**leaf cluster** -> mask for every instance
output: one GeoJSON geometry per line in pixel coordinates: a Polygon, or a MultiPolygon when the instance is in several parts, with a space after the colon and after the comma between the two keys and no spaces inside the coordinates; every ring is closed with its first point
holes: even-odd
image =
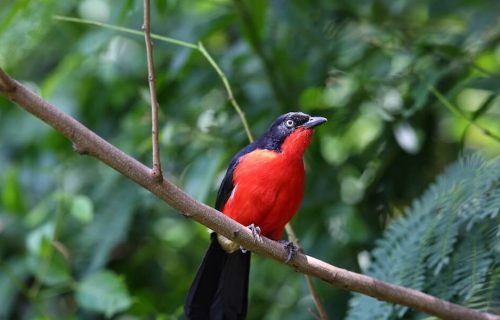
{"type": "MultiPolygon", "coordinates": [[[[488,312],[498,313],[500,309],[500,284],[498,280],[500,273],[500,160],[487,161],[476,155],[463,158],[445,171],[420,199],[415,201],[402,218],[389,225],[371,253],[371,261],[367,267],[366,274],[382,280],[429,293],[443,299],[488,312]]],[[[347,319],[369,319],[418,318],[416,314],[404,307],[392,305],[361,295],[357,295],[350,300],[350,309],[347,319]]]]}

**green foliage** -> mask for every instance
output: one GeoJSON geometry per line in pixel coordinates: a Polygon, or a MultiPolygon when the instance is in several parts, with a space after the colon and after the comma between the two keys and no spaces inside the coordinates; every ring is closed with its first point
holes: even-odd
{"type": "Polygon", "coordinates": [[[76,292],[76,301],[84,308],[90,310],[104,313],[107,317],[111,317],[116,313],[127,309],[131,305],[132,301],[122,280],[115,273],[108,271],[100,271],[86,277],[78,286],[76,292]]]}
{"type": "Polygon", "coordinates": [[[71,6],[72,1],[56,1],[44,0],[40,1],[22,0],[13,1],[7,0],[7,4],[4,3],[3,9],[0,13],[0,34],[2,34],[2,44],[0,47],[0,65],[4,66],[14,66],[20,61],[41,42],[53,26],[51,19],[54,12],[66,12],[67,8],[71,6]]]}
{"type": "MultiPolygon", "coordinates": [[[[455,161],[462,152],[476,151],[488,159],[500,156],[500,143],[485,134],[477,125],[499,135],[500,28],[498,24],[498,0],[465,1],[400,1],[378,0],[356,1],[166,1],[152,1],[152,32],[191,43],[201,41],[226,75],[256,137],[279,114],[297,109],[330,119],[317,132],[306,156],[307,184],[302,208],[292,222],[307,253],[356,272],[386,228],[394,229],[402,212],[447,165],[455,161]],[[464,117],[475,120],[473,126],[464,117]]],[[[33,319],[92,319],[106,316],[169,319],[182,318],[182,302],[209,240],[205,228],[176,214],[153,196],[91,158],[77,155],[65,138],[8,101],[0,97],[0,305],[0,318],[33,319]],[[119,302],[109,310],[92,299],[84,303],[76,298],[78,289],[88,277],[108,271],[121,276],[114,290],[97,283],[97,292],[121,292],[119,302]]],[[[117,1],[99,0],[65,1],[3,0],[0,12],[0,67],[121,149],[146,164],[151,164],[150,120],[144,41],[143,37],[95,26],[59,21],[53,16],[67,16],[98,21],[139,31],[142,24],[142,0],[117,1]]],[[[160,150],[166,176],[199,200],[213,205],[216,190],[230,157],[248,142],[240,120],[229,102],[220,78],[199,51],[154,39],[154,50],[160,116],[160,150]]],[[[458,187],[443,195],[442,204],[455,213],[435,212],[442,224],[420,223],[416,204],[404,217],[413,221],[414,231],[404,249],[398,235],[386,240],[392,249],[387,256],[405,255],[407,262],[395,261],[419,271],[410,275],[390,273],[393,281],[435,290],[436,294],[482,309],[485,301],[500,301],[496,289],[500,276],[491,272],[494,261],[485,249],[495,247],[495,232],[482,225],[497,207],[498,194],[475,195],[466,207],[454,207],[466,190],[458,187]],[[454,291],[447,291],[445,283],[451,283],[454,291]],[[450,277],[438,283],[444,274],[450,277]]],[[[314,306],[302,277],[278,264],[256,256],[252,264],[249,319],[309,319],[314,306]]],[[[330,317],[341,320],[347,312],[350,294],[315,281],[330,317]]],[[[481,191],[485,186],[471,174],[469,178],[481,191]]],[[[421,200],[422,211],[433,204],[421,200]]],[[[414,316],[407,309],[397,308],[408,317],[414,316]]]]}
{"type": "Polygon", "coordinates": [[[55,227],[50,221],[29,233],[26,239],[27,239],[26,247],[29,252],[28,261],[28,266],[35,276],[44,284],[52,286],[68,283],[70,279],[69,271],[69,267],[67,263],[64,259],[61,252],[56,251],[57,247],[54,245],[55,227]]]}
{"type": "MultiPolygon", "coordinates": [[[[487,162],[477,156],[469,156],[450,167],[425,194],[408,209],[404,216],[389,225],[371,254],[371,262],[365,274],[382,280],[423,291],[442,298],[488,312],[498,312],[500,308],[500,285],[497,280],[500,273],[500,253],[498,246],[500,242],[500,159],[487,162]]],[[[407,308],[388,304],[367,296],[357,294],[351,299],[348,319],[390,319],[401,317],[409,312],[407,308]]],[[[413,316],[404,318],[415,318],[416,314],[412,311],[413,316]]]]}
{"type": "Polygon", "coordinates": [[[93,216],[93,205],[91,201],[88,197],[84,196],[77,196],[72,199],[72,203],[70,213],[78,220],[82,223],[91,223],[93,216]]]}

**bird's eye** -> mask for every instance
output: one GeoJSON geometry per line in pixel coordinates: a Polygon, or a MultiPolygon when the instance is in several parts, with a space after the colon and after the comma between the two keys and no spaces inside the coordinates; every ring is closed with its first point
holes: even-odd
{"type": "Polygon", "coordinates": [[[295,124],[295,122],[293,120],[289,119],[285,122],[285,124],[288,128],[292,128],[295,124]]]}

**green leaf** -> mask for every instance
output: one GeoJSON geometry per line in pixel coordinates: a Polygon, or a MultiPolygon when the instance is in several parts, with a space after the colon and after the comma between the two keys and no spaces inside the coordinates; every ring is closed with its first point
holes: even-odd
{"type": "Polygon", "coordinates": [[[45,0],[41,2],[25,0],[19,1],[10,1],[3,5],[2,11],[0,13],[0,36],[2,39],[2,46],[0,46],[0,64],[3,66],[15,66],[17,62],[27,55],[34,49],[49,31],[53,23],[51,17],[54,12],[61,13],[61,9],[69,5],[64,1],[59,2],[45,0]],[[18,40],[23,38],[23,42],[18,40]]]}
{"type": "Polygon", "coordinates": [[[91,200],[85,196],[79,195],[72,198],[71,208],[70,212],[72,216],[82,223],[86,224],[91,222],[93,218],[93,204],[91,200]]]}
{"type": "Polygon", "coordinates": [[[500,76],[494,75],[486,77],[476,78],[475,78],[470,81],[470,87],[472,88],[486,90],[490,91],[495,93],[499,91],[500,81],[500,76]]]}
{"type": "Polygon", "coordinates": [[[300,94],[299,101],[299,106],[305,110],[311,110],[317,108],[323,107],[324,106],[323,97],[324,92],[323,88],[317,87],[310,87],[306,89],[300,94]]]}
{"type": "Polygon", "coordinates": [[[55,227],[53,223],[47,223],[31,231],[26,239],[26,245],[28,250],[30,254],[35,255],[42,255],[43,247],[43,240],[46,239],[52,241],[54,236],[55,227]]]}
{"type": "Polygon", "coordinates": [[[123,311],[130,307],[132,301],[127,289],[121,278],[111,271],[100,271],[85,278],[77,287],[76,298],[77,302],[84,308],[88,310],[104,313],[107,317],[111,317],[118,312],[123,311]]]}
{"type": "Polygon", "coordinates": [[[24,209],[24,203],[22,195],[21,187],[20,183],[18,179],[19,175],[17,170],[13,167],[11,167],[5,172],[5,177],[3,183],[3,189],[1,193],[1,199],[3,204],[8,211],[15,213],[21,213],[24,209]]]}
{"type": "Polygon", "coordinates": [[[205,201],[215,178],[219,164],[224,154],[218,149],[213,150],[210,150],[207,157],[201,157],[195,160],[189,165],[185,171],[183,179],[185,182],[184,190],[199,201],[205,201]]]}
{"type": "Polygon", "coordinates": [[[44,222],[52,211],[55,210],[55,205],[52,197],[48,197],[41,201],[35,206],[29,210],[24,219],[25,224],[30,228],[34,228],[44,222]]]}
{"type": "Polygon", "coordinates": [[[60,252],[57,251],[49,240],[45,239],[42,241],[44,248],[43,255],[32,255],[28,257],[28,264],[31,270],[40,281],[48,286],[61,285],[67,283],[71,280],[69,265],[60,252]]]}
{"type": "Polygon", "coordinates": [[[0,304],[0,319],[7,319],[11,313],[11,309],[15,307],[16,297],[20,290],[19,283],[23,283],[26,278],[28,277],[29,273],[25,259],[19,256],[15,256],[1,262],[0,265],[0,301],[3,301],[0,304]]]}
{"type": "Polygon", "coordinates": [[[27,237],[26,244],[29,253],[28,260],[28,264],[31,270],[44,284],[51,285],[56,285],[66,283],[71,279],[69,266],[62,253],[55,249],[53,243],[55,228],[54,224],[50,223],[47,223],[32,231],[27,237]]]}

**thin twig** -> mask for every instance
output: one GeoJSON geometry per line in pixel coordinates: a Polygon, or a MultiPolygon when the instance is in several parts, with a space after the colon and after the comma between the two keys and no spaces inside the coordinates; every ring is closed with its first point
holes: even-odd
{"type": "Polygon", "coordinates": [[[144,0],[144,23],[142,27],[144,34],[147,58],[148,80],[150,95],[152,130],[152,142],[153,164],[152,174],[156,181],[161,182],[163,178],[160,159],[158,137],[158,104],[155,83],[155,76],[153,58],[153,53],[150,28],[150,0],[144,0]]]}
{"type": "Polygon", "coordinates": [[[218,65],[205,48],[201,42],[198,42],[198,49],[211,65],[215,70],[221,79],[228,95],[228,99],[234,108],[237,112],[244,127],[246,133],[250,142],[253,142],[253,137],[250,130],[248,123],[244,114],[242,110],[234,97],[234,95],[228,80],[223,72],[218,65]]]}
{"type": "MultiPolygon", "coordinates": [[[[75,119],[41,98],[16,81],[9,77],[0,68],[0,93],[16,103],[24,109],[56,129],[90,155],[101,161],[151,192],[182,214],[200,223],[257,254],[271,258],[282,263],[286,260],[288,253],[281,243],[262,237],[262,241],[255,241],[254,237],[249,229],[214,209],[195,200],[167,179],[163,180],[159,185],[150,174],[150,169],[100,137],[75,119]],[[12,90],[5,90],[16,87],[12,90]]],[[[298,252],[287,265],[299,272],[318,277],[326,282],[346,290],[358,292],[387,302],[399,304],[445,319],[482,320],[500,320],[499,316],[482,312],[451,303],[413,289],[403,287],[391,284],[360,274],[336,267],[313,257],[298,252]]]]}
{"type": "MultiPolygon", "coordinates": [[[[55,15],[53,18],[61,21],[77,23],[97,26],[103,28],[136,35],[143,36],[144,34],[143,32],[128,28],[113,25],[104,23],[97,21],[85,19],[55,15]]],[[[191,43],[179,40],[172,38],[162,36],[155,34],[151,34],[151,38],[172,44],[193,49],[197,49],[196,45],[191,43]]]]}
{"type": "Polygon", "coordinates": [[[454,114],[462,118],[468,122],[468,124],[478,129],[485,135],[499,142],[500,142],[500,136],[498,136],[488,129],[481,126],[475,120],[470,118],[465,114],[457,107],[451,103],[448,99],[431,84],[427,84],[427,87],[430,92],[447,108],[454,114]]]}
{"type": "MultiPolygon", "coordinates": [[[[319,315],[319,320],[328,320],[328,315],[323,305],[319,294],[314,286],[311,276],[304,274],[306,281],[307,286],[319,315]]],[[[298,247],[299,251],[303,252],[300,242],[295,232],[290,223],[288,223],[285,227],[287,233],[290,241],[291,241],[298,247]]]]}
{"type": "MultiPolygon", "coordinates": [[[[499,95],[491,93],[489,96],[482,104],[478,109],[474,111],[470,118],[473,121],[475,121],[489,109],[490,107],[494,105],[493,103],[497,97],[499,95]]],[[[469,124],[467,124],[462,133],[462,135],[460,141],[460,150],[463,151],[464,149],[465,142],[469,128],[472,126],[469,124]]]]}
{"type": "MultiPolygon", "coordinates": [[[[175,39],[154,34],[151,34],[151,38],[172,44],[196,50],[200,52],[207,60],[214,69],[221,80],[227,93],[229,101],[234,108],[240,118],[241,123],[242,122],[249,140],[254,141],[250,131],[248,123],[242,110],[235,99],[227,78],[220,68],[200,41],[197,45],[191,43],[175,39]]],[[[92,25],[117,31],[137,35],[142,35],[142,33],[132,29],[112,25],[90,20],[61,16],[54,16],[55,19],[63,21],[70,22],[92,25]]]]}

